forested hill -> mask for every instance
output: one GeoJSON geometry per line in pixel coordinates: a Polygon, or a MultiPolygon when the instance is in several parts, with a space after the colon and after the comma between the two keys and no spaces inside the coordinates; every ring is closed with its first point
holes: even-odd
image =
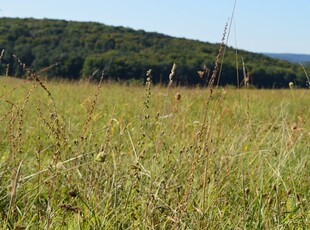
{"type": "MultiPolygon", "coordinates": [[[[0,74],[4,74],[6,70],[5,66],[9,66],[9,75],[21,76],[25,74],[11,54],[15,54],[23,62],[33,70],[38,71],[55,63],[60,63],[56,67],[52,68],[46,73],[47,75],[73,79],[88,78],[99,69],[93,78],[98,78],[102,69],[108,78],[122,80],[133,79],[144,79],[147,70],[152,68],[153,82],[166,81],[173,63],[177,63],[176,76],[176,82],[180,84],[187,84],[192,85],[205,83],[205,79],[201,79],[197,73],[205,64],[212,71],[219,48],[219,44],[213,44],[198,41],[172,37],[157,33],[151,33],[140,30],[134,30],[129,28],[108,26],[103,24],[90,22],[78,22],[46,19],[40,20],[32,19],[0,18],[0,50],[5,49],[4,55],[1,60],[1,67],[0,74]]],[[[287,87],[288,82],[292,81],[301,86],[305,86],[305,76],[300,66],[288,62],[270,58],[263,55],[238,50],[238,70],[240,78],[239,82],[242,82],[242,58],[244,59],[245,65],[250,74],[251,83],[259,87],[287,87]]],[[[221,85],[231,84],[236,85],[236,53],[235,49],[227,48],[220,81],[221,85]]],[[[207,35],[213,31],[206,31],[207,35]]]]}

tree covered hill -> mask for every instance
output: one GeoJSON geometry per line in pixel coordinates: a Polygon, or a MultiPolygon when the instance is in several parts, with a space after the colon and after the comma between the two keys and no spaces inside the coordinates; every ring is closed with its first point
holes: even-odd
{"type": "MultiPolygon", "coordinates": [[[[93,22],[80,22],[44,19],[40,20],[30,18],[26,19],[10,18],[0,18],[0,50],[5,49],[4,56],[1,61],[0,75],[5,71],[4,66],[9,66],[9,74],[17,76],[23,75],[23,71],[17,61],[13,58],[13,54],[33,70],[37,71],[56,63],[60,64],[48,71],[47,75],[73,79],[87,78],[93,74],[93,78],[98,78],[102,69],[108,78],[125,80],[134,78],[143,79],[147,70],[152,68],[153,82],[166,82],[173,63],[177,63],[176,78],[177,83],[190,85],[203,84],[206,80],[200,78],[197,72],[205,66],[212,71],[220,44],[214,44],[181,38],[176,38],[157,33],[153,33],[121,27],[115,27],[93,22]]],[[[236,62],[236,50],[227,47],[219,81],[220,85],[232,84],[237,85],[237,65],[240,78],[238,82],[242,82],[242,57],[245,62],[245,66],[251,77],[251,83],[259,87],[287,87],[288,82],[292,81],[301,86],[305,86],[305,76],[300,66],[289,62],[270,58],[261,54],[257,54],[244,51],[238,51],[238,66],[236,62]]]]}

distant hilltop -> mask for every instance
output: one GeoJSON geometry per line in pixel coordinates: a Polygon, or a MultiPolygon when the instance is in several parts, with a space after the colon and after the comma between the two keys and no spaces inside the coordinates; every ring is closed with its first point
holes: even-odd
{"type": "MultiPolygon", "coordinates": [[[[84,79],[98,80],[102,77],[109,80],[135,82],[144,82],[147,70],[152,69],[152,79],[153,83],[167,84],[173,62],[177,65],[174,83],[178,85],[197,86],[206,86],[211,76],[219,52],[220,44],[215,44],[193,40],[168,36],[163,34],[128,28],[120,26],[116,27],[94,22],[81,22],[45,19],[41,20],[30,18],[25,19],[15,18],[0,18],[0,52],[4,50],[0,65],[0,74],[20,77],[24,77],[28,73],[20,66],[27,66],[33,71],[41,72],[42,69],[46,69],[43,74],[49,77],[53,77],[79,80],[84,79]]],[[[265,55],[239,50],[237,60],[235,48],[227,47],[225,51],[225,56],[221,56],[221,70],[214,81],[223,86],[227,85],[242,86],[245,71],[250,77],[250,84],[258,88],[287,88],[290,81],[300,87],[306,87],[305,73],[299,64],[286,61],[276,58],[271,58],[265,55]]]]}
{"type": "Polygon", "coordinates": [[[301,54],[283,53],[262,53],[265,55],[272,58],[275,58],[288,61],[294,63],[310,63],[310,55],[306,54],[301,54]]]}

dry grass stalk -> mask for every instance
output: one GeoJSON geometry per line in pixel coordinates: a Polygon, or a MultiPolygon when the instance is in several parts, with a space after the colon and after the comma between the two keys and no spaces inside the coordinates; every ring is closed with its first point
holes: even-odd
{"type": "Polygon", "coordinates": [[[2,49],[0,56],[0,61],[1,63],[2,59],[4,56],[5,49],[2,49]]]}
{"type": "Polygon", "coordinates": [[[16,172],[14,180],[12,182],[11,196],[10,200],[8,216],[7,219],[10,220],[11,216],[12,214],[13,216],[16,208],[16,201],[17,187],[20,179],[21,171],[22,161],[20,161],[19,165],[16,172]]]}
{"type": "MultiPolygon", "coordinates": [[[[33,71],[15,55],[13,55],[14,58],[21,67],[27,74],[27,76],[26,80],[34,80],[32,84],[32,86],[28,91],[23,103],[19,111],[18,112],[19,121],[18,122],[18,132],[16,137],[17,139],[17,152],[21,153],[22,152],[21,145],[22,140],[21,135],[22,137],[23,116],[24,110],[27,103],[34,90],[38,85],[46,92],[48,96],[51,100],[53,106],[53,110],[51,118],[53,118],[55,123],[56,128],[54,133],[56,137],[55,150],[54,157],[53,157],[55,165],[56,165],[58,160],[60,159],[61,150],[61,141],[60,139],[62,131],[61,132],[60,116],[59,118],[57,107],[54,98],[51,93],[42,81],[39,75],[33,71]]],[[[57,63],[41,70],[40,73],[41,73],[48,70],[57,65],[59,64],[57,63]]]]}
{"type": "MultiPolygon", "coordinates": [[[[227,22],[224,28],[224,30],[221,43],[220,46],[217,57],[216,58],[215,65],[210,79],[208,85],[209,90],[210,88],[210,93],[208,98],[206,101],[205,110],[203,120],[202,130],[203,129],[206,127],[206,121],[208,109],[209,104],[211,99],[213,95],[213,89],[215,78],[216,78],[219,67],[219,63],[222,52],[225,46],[225,39],[227,31],[228,26],[228,22],[227,22]]],[[[203,130],[200,132],[203,133],[203,130]]]]}
{"type": "Polygon", "coordinates": [[[169,75],[169,82],[168,87],[170,87],[171,86],[173,82],[173,78],[175,74],[176,67],[176,63],[174,63],[172,67],[171,72],[169,75]]]}
{"type": "Polygon", "coordinates": [[[149,114],[148,116],[147,110],[149,109],[150,95],[151,95],[152,75],[151,76],[152,71],[153,70],[149,69],[146,74],[147,77],[146,82],[146,93],[145,97],[144,106],[145,118],[146,120],[149,119],[149,114]]]}
{"type": "Polygon", "coordinates": [[[213,91],[213,87],[215,79],[216,78],[219,67],[219,61],[222,54],[223,50],[225,46],[225,41],[228,25],[228,21],[225,26],[222,38],[221,44],[219,49],[218,54],[216,58],[214,69],[209,82],[208,86],[210,89],[210,98],[212,95],[213,91]]]}
{"type": "Polygon", "coordinates": [[[171,71],[169,75],[169,80],[165,99],[163,111],[165,111],[162,113],[166,114],[167,113],[166,111],[166,107],[168,99],[169,94],[169,90],[173,82],[173,78],[175,74],[176,68],[176,63],[174,63],[172,67],[171,71]]]}

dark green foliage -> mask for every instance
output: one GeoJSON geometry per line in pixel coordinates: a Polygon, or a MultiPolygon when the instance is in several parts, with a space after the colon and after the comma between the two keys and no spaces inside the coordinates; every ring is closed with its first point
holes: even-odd
{"type": "MultiPolygon", "coordinates": [[[[0,18],[0,50],[5,49],[6,53],[2,60],[2,64],[10,64],[9,75],[22,76],[24,72],[12,57],[13,53],[33,70],[37,71],[59,62],[60,64],[48,71],[48,76],[55,76],[72,79],[89,78],[98,69],[105,71],[106,77],[119,80],[138,79],[144,79],[146,70],[152,69],[154,83],[166,83],[172,65],[175,61],[177,66],[175,83],[183,85],[206,85],[206,79],[200,79],[197,73],[205,64],[212,71],[220,44],[210,44],[210,43],[171,37],[157,33],[149,33],[142,30],[137,31],[129,28],[108,26],[103,24],[90,22],[79,22],[43,19],[44,20],[26,19],[0,18]]],[[[305,86],[305,76],[300,66],[288,62],[270,58],[258,54],[240,51],[238,61],[240,80],[240,84],[243,78],[241,56],[244,60],[246,67],[251,77],[251,83],[258,87],[287,87],[289,82],[293,81],[296,85],[305,86]]],[[[235,50],[229,47],[226,51],[224,63],[221,73],[221,78],[215,81],[222,85],[237,85],[235,50]]],[[[4,68],[2,68],[0,74],[4,74],[4,68]]],[[[95,74],[92,78],[100,78],[95,74]]]]}

